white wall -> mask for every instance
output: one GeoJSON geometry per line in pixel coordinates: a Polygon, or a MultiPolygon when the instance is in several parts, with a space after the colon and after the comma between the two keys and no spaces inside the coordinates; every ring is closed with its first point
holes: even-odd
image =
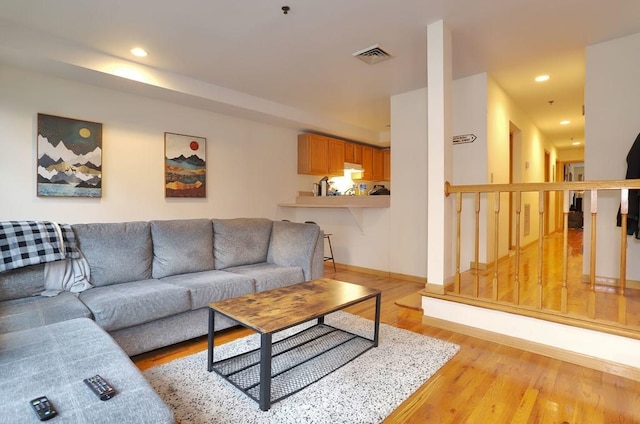
{"type": "Polygon", "coordinates": [[[299,190],[309,191],[318,177],[297,175],[297,131],[268,125],[61,79],[0,65],[0,177],[3,182],[0,220],[50,220],[69,223],[212,217],[224,218],[243,217],[262,217],[297,221],[314,220],[333,235],[332,240],[337,262],[389,272],[389,247],[390,209],[369,209],[363,211],[364,235],[347,209],[295,209],[279,207],[277,203],[292,202],[299,190]],[[36,197],[36,137],[38,112],[103,123],[103,194],[101,199],[36,197]],[[164,198],[164,135],[165,131],[204,137],[207,141],[207,197],[203,199],[164,198]]]}
{"type": "MultiPolygon", "coordinates": [[[[427,88],[423,88],[391,97],[392,180],[394,184],[392,199],[390,245],[390,268],[396,273],[426,277],[429,256],[427,250],[427,199],[425,190],[427,178],[427,88]]],[[[486,182],[487,170],[487,144],[486,129],[487,125],[486,74],[480,74],[453,81],[453,135],[474,134],[479,138],[472,143],[453,146],[453,184],[478,184],[486,182]]],[[[468,220],[465,213],[463,227],[464,246],[473,246],[473,220],[468,220]]],[[[461,261],[464,270],[473,258],[473,250],[465,249],[461,261]]],[[[463,210],[474,212],[473,199],[464,198],[463,210]]],[[[481,237],[487,238],[483,227],[481,237]]],[[[455,215],[453,225],[455,231],[455,215]]]]}
{"type": "Polygon", "coordinates": [[[73,223],[80,222],[164,219],[187,217],[273,217],[276,212],[276,204],[298,190],[299,181],[296,177],[296,132],[166,103],[6,67],[0,67],[0,170],[4,186],[0,219],[39,219],[73,223]],[[36,146],[37,116],[38,112],[103,123],[103,193],[101,199],[36,197],[36,146]],[[164,135],[165,131],[204,137],[207,141],[207,199],[164,199],[164,135]]]}
{"type": "Polygon", "coordinates": [[[423,88],[391,97],[392,178],[393,184],[390,242],[391,268],[397,273],[422,277],[426,278],[428,265],[427,244],[427,199],[426,194],[427,174],[427,89],[423,88]]]}
{"type": "MultiPolygon", "coordinates": [[[[635,139],[640,131],[640,107],[638,103],[640,96],[640,33],[634,35],[587,47],[586,55],[585,108],[586,112],[585,141],[585,179],[590,180],[616,180],[625,178],[626,170],[626,157],[635,139]]],[[[619,192],[606,193],[601,190],[598,194],[598,206],[596,275],[609,278],[619,277],[620,228],[616,227],[616,217],[619,205],[619,192]]],[[[640,281],[640,261],[636,260],[640,255],[640,240],[628,236],[627,278],[640,281]]],[[[590,243],[584,243],[584,258],[590,258],[590,243]]],[[[589,227],[585,226],[585,240],[589,240],[591,232],[589,227]]],[[[588,270],[588,261],[583,261],[583,269],[588,270]]],[[[588,197],[584,204],[589,205],[588,197]]]]}
{"type": "MultiPolygon", "coordinates": [[[[453,145],[453,184],[459,185],[470,184],[484,184],[488,183],[487,103],[487,74],[483,73],[453,81],[453,135],[473,134],[478,138],[472,143],[453,145]]],[[[474,195],[464,195],[462,200],[461,237],[461,253],[460,262],[462,271],[469,269],[472,261],[475,261],[475,204],[474,195]]],[[[486,197],[482,197],[480,215],[480,246],[487,246],[487,226],[481,224],[487,221],[488,207],[486,197]]],[[[487,262],[487,249],[481,248],[478,261],[483,264],[487,262]]],[[[455,241],[456,223],[456,216],[454,207],[453,224],[453,238],[455,241]]]]}
{"type": "MultiPolygon", "coordinates": [[[[453,184],[489,184],[492,172],[496,183],[508,182],[508,151],[510,122],[516,122],[522,130],[520,150],[530,163],[529,169],[522,171],[524,182],[544,181],[544,149],[552,151],[552,163],[555,159],[555,150],[547,144],[539,131],[528,118],[490,77],[483,73],[453,81],[453,135],[474,134],[479,138],[472,143],[453,146],[453,184]]],[[[421,161],[426,161],[426,148],[427,132],[426,107],[427,93],[425,88],[394,96],[391,100],[392,112],[392,167],[394,186],[392,199],[391,240],[391,252],[403,252],[392,256],[391,268],[396,272],[422,276],[427,266],[425,259],[429,256],[422,240],[426,239],[426,201],[426,195],[419,185],[426,180],[428,171],[421,161]]],[[[473,196],[463,196],[461,270],[468,269],[474,258],[475,212],[473,196]]],[[[481,203],[480,248],[479,263],[493,262],[493,245],[492,240],[494,219],[492,196],[483,196],[481,203]]],[[[531,202],[531,233],[523,239],[522,246],[536,239],[538,234],[537,193],[533,199],[524,195],[523,202],[531,202]]],[[[508,253],[508,232],[506,218],[500,232],[501,256],[508,253]]],[[[508,203],[503,200],[501,208],[505,217],[508,210],[508,203]]],[[[524,168],[524,159],[515,164],[524,168]]],[[[451,217],[455,231],[455,212],[451,217]]]]}

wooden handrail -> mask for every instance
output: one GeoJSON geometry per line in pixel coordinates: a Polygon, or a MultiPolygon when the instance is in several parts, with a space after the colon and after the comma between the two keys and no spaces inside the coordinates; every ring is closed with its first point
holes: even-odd
{"type": "Polygon", "coordinates": [[[565,191],[563,190],[577,191],[597,189],[599,190],[614,189],[640,189],[640,179],[631,179],[627,180],[602,180],[571,182],[555,182],[533,183],[499,184],[459,185],[452,185],[448,182],[445,183],[445,195],[456,193],[473,193],[478,192],[482,193],[499,192],[516,192],[553,191],[565,191]]]}

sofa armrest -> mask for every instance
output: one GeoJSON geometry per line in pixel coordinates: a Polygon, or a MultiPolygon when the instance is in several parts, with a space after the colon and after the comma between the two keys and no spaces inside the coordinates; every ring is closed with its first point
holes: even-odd
{"type": "Polygon", "coordinates": [[[303,269],[304,276],[306,281],[322,277],[323,273],[323,234],[318,225],[314,224],[306,224],[283,221],[274,221],[273,226],[267,261],[278,265],[289,266],[297,266],[303,269]]]}

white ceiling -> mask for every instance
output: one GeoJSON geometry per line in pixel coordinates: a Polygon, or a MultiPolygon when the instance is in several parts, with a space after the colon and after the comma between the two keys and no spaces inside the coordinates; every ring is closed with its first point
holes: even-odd
{"type": "Polygon", "coordinates": [[[295,0],[184,0],[178,1],[140,0],[0,0],[0,62],[20,65],[66,77],[137,92],[146,91],[154,95],[183,103],[241,115],[248,110],[268,121],[327,132],[336,136],[383,144],[389,131],[389,96],[426,86],[426,25],[443,19],[452,31],[454,79],[488,71],[552,142],[569,144],[571,137],[583,142],[585,121],[582,116],[585,49],[588,45],[640,32],[640,0],[295,0]],[[159,75],[153,85],[164,89],[152,91],[149,85],[119,80],[96,64],[104,60],[137,62],[151,74],[159,75]],[[352,53],[377,43],[395,58],[370,66],[352,57],[352,53]],[[135,46],[145,47],[150,56],[138,60],[128,52],[135,46]],[[537,84],[532,79],[541,72],[552,75],[546,84],[537,84]],[[559,126],[561,119],[571,119],[571,125],[559,126]],[[285,4],[292,8],[286,16],[281,9],[285,4]]]}

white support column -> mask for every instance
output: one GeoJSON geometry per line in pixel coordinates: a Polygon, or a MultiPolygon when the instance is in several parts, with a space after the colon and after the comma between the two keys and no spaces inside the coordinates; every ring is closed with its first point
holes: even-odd
{"type": "Polygon", "coordinates": [[[443,291],[448,278],[453,275],[452,228],[453,211],[451,198],[444,198],[445,181],[452,181],[452,85],[451,34],[443,20],[427,26],[427,80],[428,102],[428,152],[427,169],[428,181],[427,204],[427,259],[428,263],[427,278],[427,290],[443,291]]]}

